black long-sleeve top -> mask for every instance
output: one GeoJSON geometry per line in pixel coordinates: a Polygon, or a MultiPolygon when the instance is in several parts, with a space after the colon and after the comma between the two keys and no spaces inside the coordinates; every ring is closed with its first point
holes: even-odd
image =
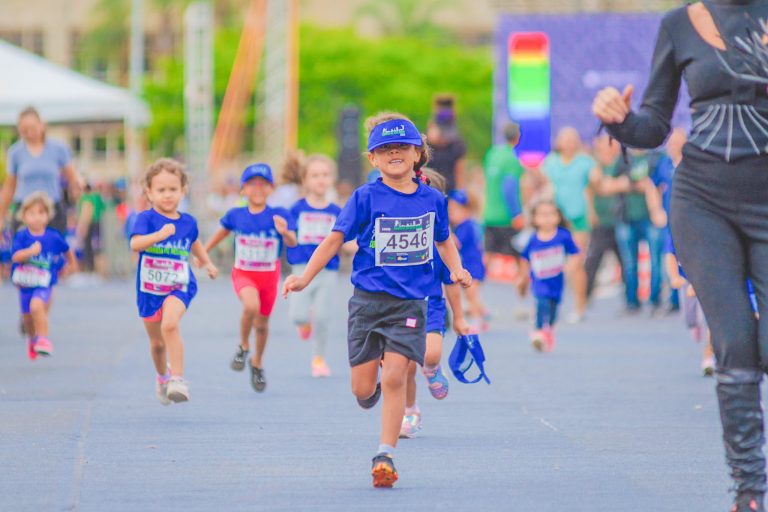
{"type": "MultiPolygon", "coordinates": [[[[663,143],[670,130],[670,123],[679,93],[681,78],[685,79],[691,99],[690,105],[693,121],[689,142],[703,151],[716,154],[729,162],[745,156],[768,154],[768,95],[766,85],[730,74],[715,53],[719,52],[736,73],[748,71],[733,50],[722,52],[705,42],[692,24],[686,7],[681,7],[668,13],[662,20],[656,43],[648,85],[639,110],[630,113],[623,123],[607,126],[609,133],[627,146],[642,148],[655,148],[663,143]]],[[[768,0],[716,0],[707,7],[714,10],[722,37],[744,36],[747,29],[755,30],[754,20],[768,19],[768,0]]]]}

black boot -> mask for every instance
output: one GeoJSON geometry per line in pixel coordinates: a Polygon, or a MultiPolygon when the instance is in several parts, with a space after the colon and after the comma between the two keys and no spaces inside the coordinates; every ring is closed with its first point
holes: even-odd
{"type": "Polygon", "coordinates": [[[732,512],[764,512],[763,497],[766,490],[765,457],[762,450],[765,441],[764,436],[763,413],[760,397],[760,383],[763,373],[757,369],[718,369],[717,373],[717,390],[726,456],[737,495],[732,512]]]}

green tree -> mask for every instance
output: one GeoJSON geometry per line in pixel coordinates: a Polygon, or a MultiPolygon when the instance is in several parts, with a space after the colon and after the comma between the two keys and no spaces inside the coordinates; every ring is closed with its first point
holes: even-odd
{"type": "MultiPolygon", "coordinates": [[[[382,110],[396,110],[410,116],[424,130],[432,112],[432,100],[435,93],[450,92],[456,96],[459,128],[468,143],[470,157],[479,158],[490,143],[491,123],[492,53],[490,47],[466,47],[457,43],[437,47],[429,42],[412,36],[389,36],[375,39],[361,37],[352,29],[324,29],[306,25],[301,28],[299,122],[299,146],[310,152],[322,152],[335,155],[337,148],[336,130],[339,111],[348,104],[357,105],[366,116],[382,110]]],[[[183,64],[178,58],[167,58],[158,63],[158,69],[146,83],[145,96],[152,109],[153,119],[149,131],[150,146],[155,154],[172,154],[183,151],[184,122],[183,111],[183,64]]],[[[240,27],[217,30],[215,38],[215,103],[217,114],[223,98],[240,35],[240,27]]],[[[252,129],[258,114],[249,108],[246,118],[246,129],[252,129]]],[[[246,136],[245,143],[250,144],[254,138],[246,136]]]]}
{"type": "Polygon", "coordinates": [[[450,92],[456,96],[459,129],[467,141],[471,158],[480,158],[490,142],[492,115],[492,53],[490,47],[468,48],[458,44],[437,47],[427,41],[411,36],[391,36],[375,39],[359,37],[352,29],[321,29],[305,25],[301,34],[300,73],[300,106],[299,145],[309,151],[321,151],[334,154],[336,150],[336,126],[338,113],[347,104],[357,104],[366,116],[382,110],[396,110],[410,116],[423,130],[432,112],[432,100],[435,93],[450,92]]]}

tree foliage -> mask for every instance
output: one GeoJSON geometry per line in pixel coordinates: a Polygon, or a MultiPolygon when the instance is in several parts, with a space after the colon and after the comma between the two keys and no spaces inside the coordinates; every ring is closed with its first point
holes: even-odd
{"type": "MultiPolygon", "coordinates": [[[[412,36],[396,35],[373,39],[358,36],[353,29],[323,29],[307,25],[301,28],[299,123],[299,145],[310,152],[336,153],[336,131],[338,114],[348,104],[358,105],[364,116],[383,110],[396,110],[410,116],[424,130],[431,113],[433,96],[440,91],[456,94],[460,130],[467,140],[471,156],[479,157],[490,142],[492,55],[489,47],[467,48],[456,43],[440,45],[412,36]]],[[[171,154],[181,151],[184,133],[183,112],[183,64],[179,59],[169,58],[158,64],[153,77],[145,83],[145,96],[152,110],[153,118],[149,133],[150,146],[155,153],[171,154]]],[[[239,28],[217,29],[215,40],[215,103],[217,112],[221,104],[239,39],[239,28]]],[[[246,118],[246,127],[251,130],[258,115],[251,108],[246,118]]],[[[247,144],[253,137],[246,137],[247,144]]]]}
{"type": "Polygon", "coordinates": [[[435,93],[447,92],[456,95],[459,129],[467,141],[471,156],[480,157],[490,142],[492,85],[492,53],[489,47],[467,48],[457,44],[438,46],[414,36],[391,36],[375,39],[361,38],[351,29],[331,30],[304,26],[301,36],[299,144],[310,151],[335,152],[335,131],[338,113],[347,104],[357,105],[366,116],[382,110],[393,110],[408,114],[423,131],[432,112],[432,100],[435,93]]]}

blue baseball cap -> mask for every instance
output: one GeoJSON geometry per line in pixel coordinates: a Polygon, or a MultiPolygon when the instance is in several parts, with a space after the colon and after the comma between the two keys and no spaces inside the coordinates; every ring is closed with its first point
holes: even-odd
{"type": "Polygon", "coordinates": [[[484,380],[490,385],[490,381],[485,372],[484,366],[485,358],[484,353],[479,338],[475,333],[467,336],[458,336],[454,346],[449,357],[449,366],[455,378],[459,381],[466,384],[472,384],[484,380]],[[473,366],[477,366],[480,374],[473,380],[469,380],[464,376],[473,366]]]}
{"type": "Polygon", "coordinates": [[[257,163],[246,167],[242,174],[240,179],[241,187],[247,183],[251,179],[255,177],[260,177],[262,178],[271,184],[274,184],[273,175],[270,166],[264,163],[257,163]]]}
{"type": "Polygon", "coordinates": [[[464,206],[468,205],[469,199],[468,194],[464,190],[456,189],[458,190],[453,190],[449,192],[448,196],[449,200],[453,201],[464,206]]]}
{"type": "Polygon", "coordinates": [[[388,121],[375,126],[371,131],[368,140],[367,150],[370,152],[381,146],[392,143],[408,144],[419,147],[423,145],[421,134],[413,123],[404,119],[397,119],[388,121]]]}

